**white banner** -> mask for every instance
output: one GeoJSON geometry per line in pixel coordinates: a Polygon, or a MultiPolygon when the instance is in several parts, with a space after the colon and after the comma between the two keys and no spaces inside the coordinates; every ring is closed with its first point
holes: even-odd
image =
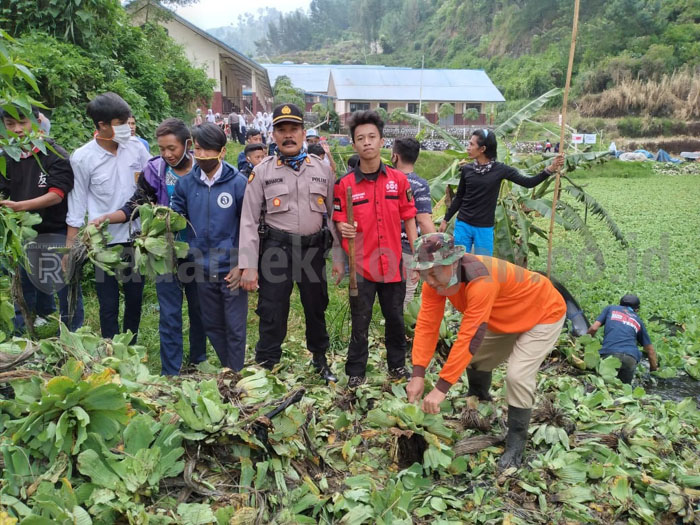
{"type": "Polygon", "coordinates": [[[572,134],[571,142],[574,144],[582,144],[584,141],[584,135],[582,134],[572,134]]]}
{"type": "Polygon", "coordinates": [[[584,137],[584,143],[587,144],[596,144],[597,140],[597,134],[585,134],[584,137]]]}

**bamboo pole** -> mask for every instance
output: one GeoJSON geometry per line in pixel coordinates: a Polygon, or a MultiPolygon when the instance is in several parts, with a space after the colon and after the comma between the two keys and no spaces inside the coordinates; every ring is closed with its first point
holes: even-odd
{"type": "MultiPolygon", "coordinates": [[[[356,271],[355,239],[352,238],[348,240],[349,274],[349,297],[358,297],[358,289],[356,271]]],[[[350,225],[354,224],[353,204],[352,195],[352,187],[348,186],[346,198],[346,209],[347,221],[350,225]]]]}
{"type": "MultiPolygon", "coordinates": [[[[567,73],[563,99],[562,117],[560,135],[559,152],[560,156],[565,150],[566,119],[567,113],[568,98],[570,87],[574,59],[579,15],[580,0],[575,0],[573,25],[567,73]]],[[[557,170],[555,177],[554,196],[553,194],[548,241],[547,272],[548,279],[551,275],[553,239],[553,234],[557,201],[560,189],[560,170],[557,170]]]]}

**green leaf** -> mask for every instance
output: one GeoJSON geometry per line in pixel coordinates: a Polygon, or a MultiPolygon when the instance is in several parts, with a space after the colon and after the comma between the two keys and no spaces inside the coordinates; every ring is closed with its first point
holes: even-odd
{"type": "Polygon", "coordinates": [[[210,506],[206,504],[194,503],[189,504],[185,503],[182,503],[177,506],[177,513],[180,519],[179,522],[183,525],[205,525],[216,522],[216,518],[210,506]]]}
{"type": "Polygon", "coordinates": [[[536,99],[532,101],[519,110],[494,130],[496,135],[502,137],[513,131],[523,122],[528,119],[536,113],[548,102],[553,98],[560,94],[562,90],[559,88],[555,88],[545,93],[536,99]]]}
{"type": "Polygon", "coordinates": [[[103,461],[95,450],[86,450],[78,455],[78,470],[84,475],[89,477],[94,484],[107,488],[114,489],[124,486],[119,476],[103,461]]]}
{"type": "Polygon", "coordinates": [[[142,449],[146,449],[150,445],[154,438],[154,421],[149,415],[141,414],[132,419],[125,429],[123,434],[124,440],[124,451],[128,454],[132,455],[142,449]]]}
{"type": "Polygon", "coordinates": [[[447,506],[442,498],[436,497],[432,497],[430,500],[430,506],[435,510],[439,512],[444,512],[447,510],[447,506]]]}
{"type": "Polygon", "coordinates": [[[617,372],[621,365],[621,361],[617,358],[612,356],[601,360],[598,366],[598,372],[607,382],[617,377],[617,372]]]}
{"type": "Polygon", "coordinates": [[[630,491],[629,482],[627,477],[618,477],[613,484],[611,488],[611,493],[613,497],[622,502],[627,501],[630,497],[630,491]]]}
{"type": "Polygon", "coordinates": [[[345,525],[360,525],[367,522],[374,517],[374,513],[372,507],[365,505],[356,505],[348,513],[343,516],[339,523],[345,525]]]}
{"type": "Polygon", "coordinates": [[[599,352],[593,345],[587,345],[585,348],[584,357],[584,361],[586,368],[591,369],[596,369],[601,360],[599,352]]]}

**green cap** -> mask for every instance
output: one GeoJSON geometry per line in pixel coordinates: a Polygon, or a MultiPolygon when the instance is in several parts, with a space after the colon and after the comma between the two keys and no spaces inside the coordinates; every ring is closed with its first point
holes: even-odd
{"type": "Polygon", "coordinates": [[[454,246],[454,237],[445,233],[431,233],[419,237],[414,243],[414,257],[410,264],[410,268],[416,270],[423,270],[428,269],[436,265],[449,265],[460,259],[465,253],[465,247],[461,245],[454,246]]]}

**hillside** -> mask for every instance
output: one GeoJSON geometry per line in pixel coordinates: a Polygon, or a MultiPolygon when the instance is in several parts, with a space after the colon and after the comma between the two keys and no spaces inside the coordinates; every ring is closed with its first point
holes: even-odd
{"type": "MultiPolygon", "coordinates": [[[[307,12],[298,11],[278,17],[275,23],[266,14],[267,38],[258,42],[256,54],[266,60],[320,63],[374,63],[420,67],[423,55],[426,67],[479,68],[486,69],[508,100],[530,99],[564,83],[573,9],[573,0],[520,0],[514,1],[456,0],[313,0],[307,12]]],[[[581,7],[574,87],[577,95],[599,93],[623,81],[638,78],[656,80],[680,68],[697,67],[700,62],[700,0],[586,0],[581,7]]]]}

